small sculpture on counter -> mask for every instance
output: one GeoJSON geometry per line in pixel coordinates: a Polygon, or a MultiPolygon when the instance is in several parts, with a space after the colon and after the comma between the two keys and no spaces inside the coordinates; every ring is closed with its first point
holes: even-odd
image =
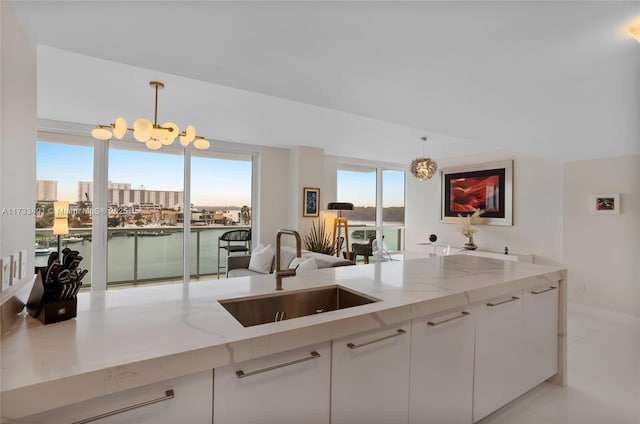
{"type": "Polygon", "coordinates": [[[480,216],[484,211],[480,209],[476,209],[472,214],[468,214],[464,216],[459,215],[461,225],[462,225],[461,231],[464,236],[467,237],[467,242],[463,245],[464,249],[469,250],[473,250],[477,249],[477,245],[474,244],[473,235],[478,230],[471,224],[477,223],[480,218],[480,216]]]}

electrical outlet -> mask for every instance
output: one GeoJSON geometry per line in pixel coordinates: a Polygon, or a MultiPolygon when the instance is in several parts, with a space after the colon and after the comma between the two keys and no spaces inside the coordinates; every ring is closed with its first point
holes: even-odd
{"type": "Polygon", "coordinates": [[[27,250],[26,249],[20,251],[20,262],[19,277],[21,280],[27,276],[27,250]]]}
{"type": "Polygon", "coordinates": [[[11,268],[10,257],[4,257],[6,258],[2,258],[0,262],[1,266],[1,270],[2,290],[4,290],[8,289],[10,284],[11,268]]]}

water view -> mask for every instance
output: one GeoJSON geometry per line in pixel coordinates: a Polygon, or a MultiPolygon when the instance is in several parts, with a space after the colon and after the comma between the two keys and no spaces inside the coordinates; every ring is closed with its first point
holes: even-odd
{"type": "MultiPolygon", "coordinates": [[[[181,227],[164,227],[158,227],[109,229],[107,269],[108,285],[164,281],[183,278],[183,231],[181,227]]],[[[205,276],[216,276],[218,272],[218,239],[224,232],[237,229],[250,229],[245,226],[225,227],[200,227],[191,229],[191,262],[190,267],[192,277],[205,276]]],[[[91,237],[87,230],[73,231],[61,239],[61,249],[67,248],[78,251],[83,258],[80,268],[90,270],[83,282],[89,286],[91,279],[91,237]]],[[[375,235],[375,229],[363,227],[354,227],[350,232],[350,243],[365,243],[371,235],[375,235]]],[[[384,230],[385,244],[392,250],[400,250],[402,230],[384,230]]],[[[46,245],[55,239],[50,229],[39,229],[35,235],[40,245],[46,245]]],[[[44,254],[36,255],[35,266],[46,266],[48,254],[40,250],[44,254]]],[[[221,249],[220,265],[224,266],[226,251],[221,249]]],[[[50,246],[50,252],[58,249],[54,246],[50,246]]]]}

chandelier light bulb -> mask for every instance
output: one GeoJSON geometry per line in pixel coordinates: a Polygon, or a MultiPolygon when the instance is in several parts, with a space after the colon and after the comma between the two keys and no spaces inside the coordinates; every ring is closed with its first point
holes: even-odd
{"type": "Polygon", "coordinates": [[[153,127],[150,121],[144,118],[138,118],[134,123],[134,136],[138,141],[142,142],[146,142],[151,136],[151,131],[153,127]]]}
{"type": "Polygon", "coordinates": [[[201,150],[205,150],[209,148],[210,146],[210,142],[204,138],[200,137],[197,137],[194,143],[194,147],[197,149],[201,150]]]}
{"type": "Polygon", "coordinates": [[[162,127],[168,129],[172,129],[167,132],[168,138],[172,141],[168,144],[172,144],[179,134],[179,129],[175,123],[171,122],[167,122],[167,123],[162,124],[162,127]]]}
{"type": "Polygon", "coordinates": [[[165,134],[160,140],[161,144],[167,146],[172,144],[174,140],[169,136],[165,134]]]}
{"type": "Polygon", "coordinates": [[[148,148],[151,150],[157,150],[161,148],[162,147],[162,143],[159,141],[155,139],[149,139],[145,144],[147,148],[148,148]]]}
{"type": "Polygon", "coordinates": [[[112,136],[112,135],[111,131],[105,128],[94,128],[91,133],[94,138],[101,140],[109,140],[112,136]]]}
{"type": "Polygon", "coordinates": [[[159,127],[154,127],[153,129],[152,127],[150,134],[151,138],[160,141],[164,138],[165,134],[165,133],[169,132],[159,127]]]}
{"type": "Polygon", "coordinates": [[[189,125],[185,130],[183,135],[182,135],[180,140],[184,147],[190,143],[194,140],[196,136],[196,132],[195,128],[191,125],[189,125]]]}
{"type": "Polygon", "coordinates": [[[126,121],[125,119],[120,117],[121,118],[117,118],[113,126],[113,134],[116,139],[122,139],[126,133],[127,131],[127,126],[126,121]]]}

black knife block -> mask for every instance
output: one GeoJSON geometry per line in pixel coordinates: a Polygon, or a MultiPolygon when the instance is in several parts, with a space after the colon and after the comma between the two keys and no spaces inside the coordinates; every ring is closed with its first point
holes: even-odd
{"type": "Polygon", "coordinates": [[[53,301],[56,290],[46,290],[42,275],[44,270],[38,273],[32,289],[26,306],[28,314],[45,324],[55,323],[73,318],[77,316],[77,298],[75,297],[62,301],[53,301]]]}

